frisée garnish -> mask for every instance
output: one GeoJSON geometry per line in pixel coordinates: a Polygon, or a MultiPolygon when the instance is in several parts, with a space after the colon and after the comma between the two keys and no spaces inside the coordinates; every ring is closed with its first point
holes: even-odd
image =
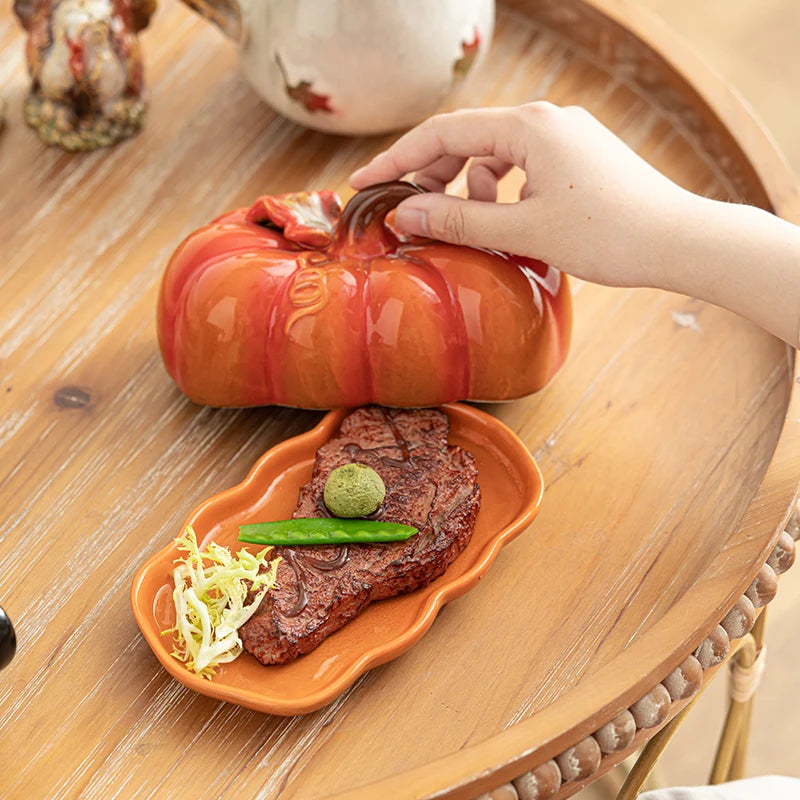
{"type": "Polygon", "coordinates": [[[176,615],[175,627],[162,632],[175,634],[176,643],[171,655],[186,664],[188,669],[210,680],[218,666],[232,661],[242,653],[243,645],[237,631],[257,610],[266,592],[277,585],[276,573],[280,558],[269,560],[270,547],[254,555],[243,548],[234,556],[228,548],[212,542],[200,550],[192,525],[187,525],[183,535],[176,538],[177,547],[187,555],[175,561],[173,599],[176,615]],[[249,592],[256,592],[251,602],[246,603],[249,592]]]}

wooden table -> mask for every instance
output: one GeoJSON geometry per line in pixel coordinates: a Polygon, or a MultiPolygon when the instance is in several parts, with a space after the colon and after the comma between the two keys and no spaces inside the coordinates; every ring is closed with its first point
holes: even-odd
{"type": "MultiPolygon", "coordinates": [[[[0,273],[0,601],[16,624],[20,652],[0,677],[0,793],[6,798],[124,797],[469,798],[533,769],[590,736],[654,689],[710,635],[747,588],[761,603],[775,586],[764,565],[789,517],[800,469],[800,415],[793,355],[782,343],[727,312],[667,293],[574,285],[575,329],[571,358],[556,380],[537,396],[489,409],[514,429],[536,455],[547,483],[544,505],[535,525],[504,552],[476,590],[445,608],[424,640],[396,661],[372,671],[329,707],[297,719],[266,716],[191,693],[161,670],[136,628],[127,599],[132,575],[145,558],[170,540],[191,508],[206,497],[239,481],[270,444],[311,427],[321,415],[284,409],[216,410],[194,406],[169,382],[155,343],[154,308],[161,270],[180,238],[219,213],[264,193],[330,187],[347,196],[346,175],[389,141],[343,139],[309,132],[273,115],[237,70],[235,51],[210,27],[175,2],[162,8],[142,38],[152,93],[146,130],[132,141],[92,155],[69,155],[43,146],[21,120],[26,89],[22,36],[6,7],[0,16],[0,85],[12,108],[0,145],[2,269],[0,273]]],[[[655,165],[692,190],[762,205],[800,223],[800,203],[790,171],[737,98],[664,31],[623,0],[519,2],[501,7],[490,63],[455,96],[452,106],[524,102],[539,97],[587,106],[655,165]]],[[[666,716],[561,789],[565,797],[624,757],[683,707],[687,698],[667,703],[666,716]]],[[[712,672],[725,658],[706,659],[712,672]]]]}

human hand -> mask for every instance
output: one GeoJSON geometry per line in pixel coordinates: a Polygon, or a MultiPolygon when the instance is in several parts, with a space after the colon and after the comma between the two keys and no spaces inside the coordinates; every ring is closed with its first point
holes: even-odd
{"type": "Polygon", "coordinates": [[[357,189],[415,172],[413,180],[433,192],[404,200],[395,213],[395,225],[408,234],[424,235],[453,243],[502,250],[540,259],[574,275],[596,282],[621,286],[659,285],[658,262],[649,257],[659,246],[692,196],[655,170],[584,109],[577,107],[562,108],[543,101],[517,107],[465,110],[433,117],[410,131],[350,177],[352,186],[357,189]],[[497,183],[514,165],[525,171],[526,181],[517,203],[497,203],[497,183]],[[472,158],[467,169],[468,201],[444,194],[446,187],[472,158]]]}
{"type": "Polygon", "coordinates": [[[675,291],[720,305],[750,319],[797,348],[800,337],[800,228],[756,207],[707,199],[682,189],[644,161],[584,109],[537,102],[518,107],[465,110],[433,117],[410,131],[350,177],[355,189],[416,173],[413,179],[431,191],[402,201],[395,213],[395,225],[402,231],[454,243],[507,251],[539,259],[579,278],[615,286],[649,286],[675,291]],[[526,181],[517,203],[497,203],[497,183],[514,165],[525,171],[526,181]],[[466,200],[444,194],[445,188],[468,163],[466,200]]]}

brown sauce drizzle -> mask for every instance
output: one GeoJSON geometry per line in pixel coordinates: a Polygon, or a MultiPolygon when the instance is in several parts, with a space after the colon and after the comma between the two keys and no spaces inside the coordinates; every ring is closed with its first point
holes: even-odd
{"type": "Polygon", "coordinates": [[[407,463],[411,459],[407,458],[395,459],[391,457],[387,456],[382,456],[380,459],[381,463],[387,466],[402,466],[407,463]]]}
{"type": "Polygon", "coordinates": [[[303,555],[303,562],[309,566],[313,567],[321,571],[331,571],[342,567],[346,562],[349,556],[349,545],[342,545],[339,553],[335,558],[327,560],[319,559],[303,555]]]}
{"type": "Polygon", "coordinates": [[[305,583],[300,566],[296,559],[295,551],[290,548],[286,548],[283,553],[283,556],[294,572],[297,583],[297,599],[294,605],[284,613],[288,617],[293,617],[298,615],[305,609],[308,604],[308,597],[305,583]]]}
{"type": "Polygon", "coordinates": [[[298,616],[308,606],[308,599],[307,588],[304,574],[308,568],[313,568],[323,572],[332,571],[341,567],[345,564],[349,556],[349,546],[344,544],[336,557],[328,560],[315,558],[304,554],[291,547],[284,547],[281,553],[283,557],[293,570],[297,581],[297,598],[293,606],[283,613],[286,617],[298,616]]]}
{"type": "Polygon", "coordinates": [[[386,410],[382,408],[381,411],[384,418],[395,439],[401,453],[401,459],[399,463],[409,462],[410,458],[408,443],[404,438],[397,427],[393,418],[388,414],[386,410]]]}
{"type": "MultiPolygon", "coordinates": [[[[380,410],[386,424],[392,433],[397,447],[400,451],[400,459],[384,456],[379,457],[379,461],[386,466],[402,466],[413,460],[407,440],[403,437],[394,420],[383,407],[380,410]]],[[[360,453],[374,452],[382,448],[363,448],[354,443],[350,443],[341,448],[346,452],[353,457],[358,457],[360,453]]]]}
{"type": "Polygon", "coordinates": [[[322,496],[317,499],[316,508],[319,513],[320,517],[325,518],[332,518],[333,516],[325,504],[323,496],[322,496]]]}

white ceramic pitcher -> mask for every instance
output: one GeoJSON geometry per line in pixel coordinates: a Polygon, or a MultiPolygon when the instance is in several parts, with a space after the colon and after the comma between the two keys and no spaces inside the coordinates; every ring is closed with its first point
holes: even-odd
{"type": "Polygon", "coordinates": [[[349,134],[375,134],[411,126],[435,112],[451,90],[474,68],[487,51],[494,24],[494,0],[183,0],[237,41],[246,75],[258,92],[279,112],[303,125],[325,131],[349,134]]]}

